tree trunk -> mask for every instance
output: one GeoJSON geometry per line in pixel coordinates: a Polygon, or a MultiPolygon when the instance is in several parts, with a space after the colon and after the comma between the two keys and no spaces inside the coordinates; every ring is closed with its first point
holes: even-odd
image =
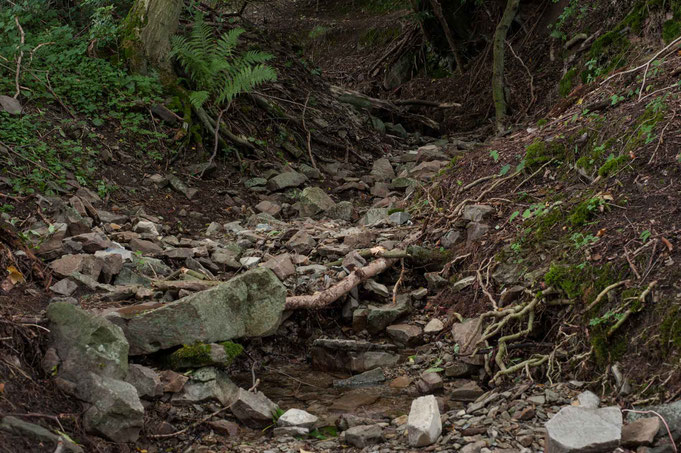
{"type": "Polygon", "coordinates": [[[121,37],[124,53],[131,68],[135,71],[145,73],[152,68],[158,69],[163,77],[172,74],[169,55],[170,47],[170,38],[176,33],[183,4],[183,0],[135,0],[133,5],[123,24],[121,37]]]}
{"type": "Polygon", "coordinates": [[[433,9],[434,13],[442,28],[457,65],[457,73],[462,74],[463,72],[463,63],[459,51],[459,49],[454,39],[450,28],[445,16],[439,0],[430,0],[430,3],[433,9]]]}
{"type": "Polygon", "coordinates": [[[496,124],[498,132],[504,132],[507,112],[507,104],[505,94],[504,71],[504,61],[505,43],[508,31],[514,18],[519,8],[520,0],[507,0],[506,8],[500,21],[495,31],[493,49],[493,67],[492,88],[496,117],[496,124]]]}

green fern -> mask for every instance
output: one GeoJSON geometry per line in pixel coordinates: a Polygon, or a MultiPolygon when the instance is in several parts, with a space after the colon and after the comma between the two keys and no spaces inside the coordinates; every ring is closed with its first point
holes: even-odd
{"type": "Polygon", "coordinates": [[[189,94],[190,102],[196,107],[200,107],[211,98],[216,105],[228,103],[241,93],[247,93],[263,83],[277,80],[276,70],[264,64],[274,56],[264,52],[251,50],[240,55],[235,54],[240,35],[245,31],[240,28],[230,30],[214,42],[211,28],[205,24],[202,16],[198,14],[189,37],[176,36],[172,38],[172,55],[182,66],[189,75],[196,89],[189,94]]]}

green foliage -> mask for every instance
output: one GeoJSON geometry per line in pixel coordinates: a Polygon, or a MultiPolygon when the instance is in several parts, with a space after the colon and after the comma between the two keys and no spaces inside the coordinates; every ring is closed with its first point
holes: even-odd
{"type": "Polygon", "coordinates": [[[555,140],[549,143],[542,140],[537,140],[526,148],[524,161],[527,168],[531,168],[539,166],[553,159],[561,160],[565,158],[566,152],[565,146],[555,140]]]}
{"type": "Polygon", "coordinates": [[[228,103],[239,94],[248,92],[268,81],[276,81],[276,71],[264,63],[272,58],[271,54],[253,50],[237,56],[236,51],[239,37],[245,30],[238,28],[233,29],[224,34],[215,42],[212,36],[212,30],[204,21],[202,15],[197,15],[189,38],[175,36],[172,40],[172,54],[189,74],[195,89],[190,94],[190,100],[194,106],[201,107],[210,97],[218,105],[228,103]]]}
{"type": "Polygon", "coordinates": [[[309,433],[309,437],[315,438],[319,440],[324,440],[338,436],[338,429],[334,426],[325,426],[314,430],[309,433]]]}
{"type": "Polygon", "coordinates": [[[580,249],[587,246],[592,245],[599,241],[599,238],[594,236],[590,234],[585,235],[581,233],[575,233],[571,235],[571,240],[572,240],[576,249],[580,249]]]}
{"type": "Polygon", "coordinates": [[[578,74],[577,68],[572,68],[568,70],[559,83],[559,94],[563,97],[567,97],[573,89],[575,80],[578,74]]]}
{"type": "Polygon", "coordinates": [[[593,197],[577,205],[568,217],[568,222],[574,227],[584,226],[596,216],[604,202],[601,198],[593,197]]]}
{"type": "Polygon", "coordinates": [[[614,175],[616,173],[630,161],[629,155],[622,155],[615,157],[614,154],[610,154],[607,159],[605,163],[600,167],[598,171],[598,175],[604,178],[614,175]]]}
{"type": "Polygon", "coordinates": [[[578,299],[582,294],[582,283],[583,271],[575,266],[563,265],[552,263],[549,270],[544,277],[545,283],[549,286],[560,289],[571,299],[578,299]]]}

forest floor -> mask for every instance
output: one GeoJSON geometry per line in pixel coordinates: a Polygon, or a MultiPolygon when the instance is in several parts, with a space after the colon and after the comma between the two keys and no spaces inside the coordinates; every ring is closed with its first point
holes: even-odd
{"type": "MultiPolygon", "coordinates": [[[[0,250],[0,357],[0,413],[46,427],[49,435],[0,429],[0,451],[55,451],[54,435],[67,435],[87,451],[342,451],[544,451],[547,422],[565,406],[586,405],[587,389],[598,394],[595,405],[632,409],[674,402],[681,392],[678,263],[681,124],[677,79],[681,55],[669,50],[654,66],[576,86],[562,98],[555,87],[562,64],[553,62],[532,79],[523,60],[541,66],[532,53],[547,54],[547,40],[528,41],[519,30],[512,40],[522,58],[509,60],[516,126],[505,136],[494,137],[484,55],[473,61],[464,78],[438,78],[422,73],[388,90],[381,60],[414,25],[407,12],[391,2],[376,4],[276,2],[267,8],[251,10],[249,19],[266,30],[258,39],[274,49],[280,81],[260,93],[304,120],[297,130],[336,143],[349,137],[355,146],[326,147],[311,141],[298,158],[287,153],[244,157],[241,168],[219,158],[202,173],[210,148],[197,160],[187,149],[179,158],[140,162],[133,139],[106,124],[96,139],[112,154],[97,165],[97,178],[115,189],[95,193],[73,179],[54,196],[13,193],[7,179],[0,180],[5,211],[0,250]],[[246,352],[207,380],[191,371],[172,372],[161,353],[131,356],[131,363],[162,374],[162,390],[144,397],[144,426],[138,441],[116,443],[91,434],[83,422],[83,408],[54,377],[54,363],[45,358],[51,344],[45,308],[57,298],[105,316],[150,309],[263,265],[275,271],[289,298],[328,290],[351,276],[353,268],[392,253],[400,253],[387,269],[321,310],[291,309],[273,336],[239,339],[246,352]],[[226,383],[259,391],[282,410],[302,409],[318,417],[309,433],[286,428],[271,420],[235,415],[224,408],[217,388],[226,383]],[[428,447],[409,446],[406,418],[414,398],[435,394],[444,432],[428,447]],[[461,104],[457,107],[408,107],[396,112],[357,111],[338,101],[331,85],[394,101],[407,99],[461,104]],[[425,129],[421,116],[438,121],[442,132],[425,129]],[[120,266],[102,260],[112,250],[124,257],[120,266]],[[79,257],[75,281],[66,255],[79,257]],[[376,115],[387,128],[374,130],[376,115]]],[[[246,104],[231,123],[241,134],[275,142],[281,121],[246,104]]],[[[645,64],[664,44],[654,40],[639,47],[645,64]]],[[[181,127],[153,118],[155,130],[172,137],[181,127]]],[[[552,15],[539,10],[525,17],[534,30],[552,15]]],[[[661,409],[676,438],[681,434],[681,421],[661,409]]],[[[43,113],[57,124],[66,114],[57,107],[43,113]]],[[[664,451],[666,431],[660,428],[655,451],[664,451]]],[[[2,136],[0,146],[14,154],[18,150],[2,136]]],[[[648,441],[623,445],[625,451],[643,447],[648,441]]],[[[47,144],[65,137],[43,132],[47,144]]]]}

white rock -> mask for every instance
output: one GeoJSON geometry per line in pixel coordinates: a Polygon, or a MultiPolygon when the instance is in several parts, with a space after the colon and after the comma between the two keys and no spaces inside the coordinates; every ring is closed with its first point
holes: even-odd
{"type": "Polygon", "coordinates": [[[277,424],[281,427],[299,427],[311,429],[318,419],[319,418],[303,410],[293,408],[288,410],[278,419],[277,424]]]}
{"type": "Polygon", "coordinates": [[[407,423],[408,439],[410,445],[414,447],[420,447],[430,445],[436,442],[442,431],[442,425],[437,400],[432,394],[415,399],[412,403],[407,423]]]}
{"type": "Polygon", "coordinates": [[[240,264],[246,268],[250,268],[256,265],[260,262],[262,258],[260,257],[245,257],[240,259],[240,264]]]}
{"type": "Polygon", "coordinates": [[[434,318],[428,322],[424,328],[424,333],[434,333],[442,331],[444,329],[444,325],[443,322],[436,318],[434,318]]]}
{"type": "Polygon", "coordinates": [[[159,234],[156,226],[152,221],[142,220],[137,223],[133,229],[134,232],[141,233],[145,233],[152,234],[158,236],[159,234]]]}
{"type": "Polygon", "coordinates": [[[621,438],[622,426],[622,415],[619,407],[609,407],[598,409],[570,406],[562,408],[551,420],[546,423],[547,437],[547,453],[600,452],[611,451],[619,446],[621,438]]]}
{"type": "Polygon", "coordinates": [[[577,396],[579,402],[579,406],[585,408],[590,408],[594,409],[599,407],[600,403],[600,398],[595,394],[588,390],[581,393],[577,396]]]}
{"type": "Polygon", "coordinates": [[[379,283],[372,279],[368,279],[364,284],[364,288],[369,291],[379,296],[384,297],[389,297],[390,293],[387,287],[383,284],[379,283]]]}

